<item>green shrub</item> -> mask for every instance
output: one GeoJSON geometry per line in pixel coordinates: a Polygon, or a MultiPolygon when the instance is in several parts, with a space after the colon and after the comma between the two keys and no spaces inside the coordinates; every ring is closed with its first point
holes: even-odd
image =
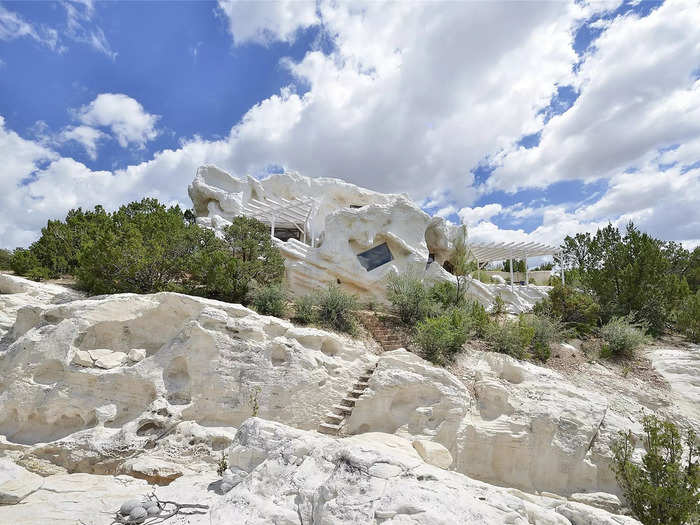
{"type": "Polygon", "coordinates": [[[504,301],[499,293],[495,296],[494,301],[491,307],[491,313],[496,316],[500,316],[506,313],[506,306],[504,301]]]}
{"type": "Polygon", "coordinates": [[[430,300],[444,308],[448,308],[461,305],[465,303],[465,296],[461,294],[456,285],[448,281],[439,281],[430,288],[429,293],[430,300]]]}
{"type": "Polygon", "coordinates": [[[475,301],[467,303],[463,308],[467,315],[469,320],[469,332],[479,338],[484,338],[491,323],[491,319],[484,306],[475,301]]]}
{"type": "Polygon", "coordinates": [[[519,359],[524,358],[526,352],[530,347],[535,334],[535,328],[521,319],[517,321],[511,320],[506,320],[502,323],[493,323],[488,326],[486,333],[486,338],[491,349],[497,352],[506,354],[519,359]]]}
{"type": "Polygon", "coordinates": [[[10,250],[4,249],[0,249],[0,270],[7,270],[11,269],[12,253],[10,250]]]}
{"type": "Polygon", "coordinates": [[[662,422],[654,416],[646,416],[643,420],[643,424],[645,436],[643,441],[646,452],[640,465],[634,462],[635,439],[631,432],[623,433],[612,443],[613,461],[611,467],[627,502],[636,517],[645,525],[680,525],[694,521],[700,513],[700,471],[698,461],[698,451],[695,433],[689,428],[685,441],[687,452],[684,461],[683,441],[678,428],[669,421],[662,422]]]}
{"type": "Polygon", "coordinates": [[[464,312],[458,309],[454,309],[437,317],[428,318],[418,323],[414,339],[417,346],[423,351],[426,358],[436,364],[444,364],[452,360],[455,354],[462,348],[468,337],[468,328],[467,317],[464,312]]]}
{"type": "Polygon", "coordinates": [[[405,274],[401,275],[392,274],[388,279],[387,284],[387,298],[391,304],[391,309],[405,324],[413,326],[436,311],[435,304],[431,301],[429,292],[419,277],[405,274]]]}
{"type": "Polygon", "coordinates": [[[335,330],[351,334],[356,333],[357,327],[356,313],[357,307],[357,301],[355,297],[343,291],[337,285],[331,284],[325,289],[319,292],[316,299],[318,307],[318,319],[324,325],[335,330]]]}
{"type": "Polygon", "coordinates": [[[282,286],[278,284],[272,284],[256,288],[250,293],[251,304],[256,311],[261,314],[279,317],[283,317],[286,309],[286,293],[282,286]]]}
{"type": "Polygon", "coordinates": [[[295,299],[293,305],[293,319],[302,324],[309,324],[314,322],[316,318],[316,314],[314,309],[315,305],[315,298],[311,295],[305,295],[295,299]]]}
{"type": "Polygon", "coordinates": [[[557,318],[571,327],[576,329],[579,334],[589,333],[597,324],[600,314],[600,308],[593,297],[587,293],[581,292],[570,286],[563,286],[558,281],[549,292],[548,297],[537,303],[533,309],[535,314],[557,318]]]}
{"type": "Polygon", "coordinates": [[[561,322],[556,319],[542,315],[531,314],[522,315],[520,322],[533,328],[533,334],[530,349],[534,356],[544,362],[548,360],[551,354],[550,344],[559,342],[563,340],[566,332],[564,327],[561,322]]]}
{"type": "Polygon", "coordinates": [[[40,264],[37,258],[30,250],[22,248],[16,248],[13,253],[10,265],[11,269],[15,274],[25,276],[33,268],[40,266],[40,264]]]}
{"type": "Polygon", "coordinates": [[[608,351],[612,356],[621,357],[631,357],[637,348],[648,341],[643,324],[636,323],[628,316],[625,317],[614,317],[600,329],[600,335],[608,346],[608,351]]]}
{"type": "Polygon", "coordinates": [[[52,275],[49,269],[44,267],[39,266],[35,266],[25,273],[27,278],[37,282],[46,280],[51,278],[52,275]]]}
{"type": "Polygon", "coordinates": [[[695,294],[687,297],[680,306],[676,314],[676,326],[678,330],[689,338],[692,342],[696,343],[700,342],[700,289],[695,294]]]}

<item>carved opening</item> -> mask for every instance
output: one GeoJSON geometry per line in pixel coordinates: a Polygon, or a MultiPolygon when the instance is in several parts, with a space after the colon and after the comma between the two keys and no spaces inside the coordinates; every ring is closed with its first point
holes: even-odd
{"type": "Polygon", "coordinates": [[[360,263],[367,271],[371,271],[376,268],[393,260],[393,255],[386,242],[385,242],[356,255],[360,263]]]}

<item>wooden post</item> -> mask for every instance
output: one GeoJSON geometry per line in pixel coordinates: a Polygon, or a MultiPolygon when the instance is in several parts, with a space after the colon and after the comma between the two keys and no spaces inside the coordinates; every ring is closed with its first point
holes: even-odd
{"type": "Polygon", "coordinates": [[[525,261],[525,276],[526,286],[529,286],[529,273],[527,256],[526,254],[524,259],[525,261]]]}
{"type": "Polygon", "coordinates": [[[510,269],[510,277],[511,291],[513,291],[514,281],[513,261],[512,254],[509,260],[510,264],[509,263],[510,269]]]}

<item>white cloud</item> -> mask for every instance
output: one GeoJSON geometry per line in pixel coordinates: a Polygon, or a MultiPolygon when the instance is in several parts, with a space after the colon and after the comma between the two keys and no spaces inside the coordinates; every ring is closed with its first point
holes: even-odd
{"type": "Polygon", "coordinates": [[[74,41],[88,45],[97,51],[104,54],[113,60],[116,58],[117,54],[111,47],[102,29],[98,26],[94,24],[92,20],[95,12],[93,0],[66,0],[61,3],[66,11],[67,22],[66,23],[66,36],[74,41]]]}
{"type": "MultiPolygon", "coordinates": [[[[17,181],[34,173],[32,182],[13,191],[8,214],[20,216],[17,229],[0,227],[0,245],[18,241],[37,231],[48,217],[62,217],[70,206],[102,203],[109,207],[146,195],[190,205],[185,191],[198,165],[210,161],[238,175],[256,173],[269,164],[279,164],[311,176],[334,176],[381,191],[406,192],[441,209],[443,214],[458,209],[470,226],[470,238],[488,240],[532,240],[558,245],[564,235],[632,218],[650,231],[670,239],[699,239],[697,171],[681,169],[698,161],[700,134],[697,130],[697,84],[691,82],[687,64],[697,59],[698,47],[688,47],[698,31],[685,25],[697,17],[696,11],[683,13],[673,0],[645,19],[626,16],[610,23],[593,53],[586,56],[578,74],[571,72],[579,59],[572,47],[574,29],[595,10],[611,8],[608,4],[518,3],[320,3],[316,15],[335,47],[330,55],[310,50],[300,62],[284,62],[306,92],[299,94],[293,85],[253,106],[222,140],[207,140],[197,137],[184,141],[178,149],[159,152],[150,161],[111,172],[90,172],[86,167],[27,140],[18,151],[40,148],[15,172],[26,172],[17,181]],[[543,186],[564,178],[609,178],[608,189],[600,199],[583,202],[574,194],[566,205],[504,207],[496,203],[471,208],[477,193],[472,170],[485,156],[501,150],[503,165],[496,173],[492,187],[543,186]],[[581,88],[581,96],[570,110],[545,124],[539,110],[547,105],[559,84],[581,88]],[[532,231],[501,229],[493,222],[497,214],[514,219],[541,218],[541,225],[532,231]],[[531,153],[512,150],[512,145],[521,135],[542,129],[542,144],[531,153]],[[678,142],[681,147],[658,154],[658,147],[678,142]],[[677,162],[675,167],[665,172],[658,164],[677,162]],[[633,164],[640,169],[636,174],[623,173],[633,164]],[[660,195],[662,184],[672,189],[667,196],[660,195]],[[682,228],[670,223],[684,220],[682,228]]],[[[156,136],[156,118],[127,95],[103,94],[77,113],[82,126],[109,128],[123,145],[142,145],[156,136]]],[[[237,43],[293,39],[296,29],[317,22],[301,17],[301,23],[264,18],[254,7],[247,26],[245,6],[221,7],[231,18],[231,30],[237,43]]]]}
{"type": "Polygon", "coordinates": [[[507,149],[500,158],[501,165],[488,180],[488,188],[511,191],[526,187],[545,187],[559,180],[606,178],[625,168],[642,164],[660,148],[697,139],[700,135],[700,80],[693,77],[700,61],[700,8],[695,0],[669,0],[644,19],[632,14],[614,19],[595,43],[595,51],[586,58],[575,81],[582,93],[572,108],[563,114],[553,118],[543,127],[540,146],[529,149],[507,149]]]}
{"type": "Polygon", "coordinates": [[[53,29],[42,26],[36,27],[25,20],[18,14],[0,5],[0,40],[6,41],[24,37],[29,37],[47,46],[52,49],[57,49],[58,36],[57,32],[53,29]]]}
{"type": "Polygon", "coordinates": [[[493,203],[484,206],[471,208],[469,207],[465,207],[459,210],[458,214],[463,224],[472,225],[484,220],[489,219],[502,212],[502,206],[497,203],[493,203]]]}
{"type": "Polygon", "coordinates": [[[319,23],[315,1],[299,0],[286,2],[282,1],[246,0],[219,0],[218,4],[220,9],[226,16],[235,44],[242,44],[250,42],[266,45],[276,41],[293,41],[297,31],[319,23]]]}
{"type": "Polygon", "coordinates": [[[57,139],[59,142],[74,141],[80,143],[85,149],[90,158],[94,161],[97,157],[97,147],[100,140],[106,139],[108,135],[99,130],[89,126],[82,125],[78,126],[70,126],[66,128],[58,135],[57,139]]]}
{"type": "Polygon", "coordinates": [[[87,126],[105,127],[110,129],[122,147],[132,144],[142,147],[149,141],[155,139],[158,133],[155,127],[159,116],[150,114],[144,110],[143,106],[138,101],[124,94],[103,93],[99,95],[89,104],[80,108],[77,112],[78,119],[87,126]]]}

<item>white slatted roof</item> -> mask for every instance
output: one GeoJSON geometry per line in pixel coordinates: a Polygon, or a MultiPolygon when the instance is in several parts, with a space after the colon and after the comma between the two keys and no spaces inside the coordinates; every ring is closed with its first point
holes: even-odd
{"type": "Polygon", "coordinates": [[[474,257],[480,262],[484,262],[509,259],[522,259],[529,257],[552,255],[559,253],[559,249],[545,244],[530,242],[523,242],[519,243],[470,243],[469,248],[474,257]]]}
{"type": "Polygon", "coordinates": [[[243,205],[243,212],[246,216],[253,217],[267,224],[271,224],[273,217],[276,224],[281,226],[287,223],[295,226],[301,230],[301,226],[305,225],[310,215],[315,204],[314,200],[308,197],[302,196],[291,200],[280,197],[276,197],[275,199],[267,198],[263,200],[251,199],[243,205]]]}

